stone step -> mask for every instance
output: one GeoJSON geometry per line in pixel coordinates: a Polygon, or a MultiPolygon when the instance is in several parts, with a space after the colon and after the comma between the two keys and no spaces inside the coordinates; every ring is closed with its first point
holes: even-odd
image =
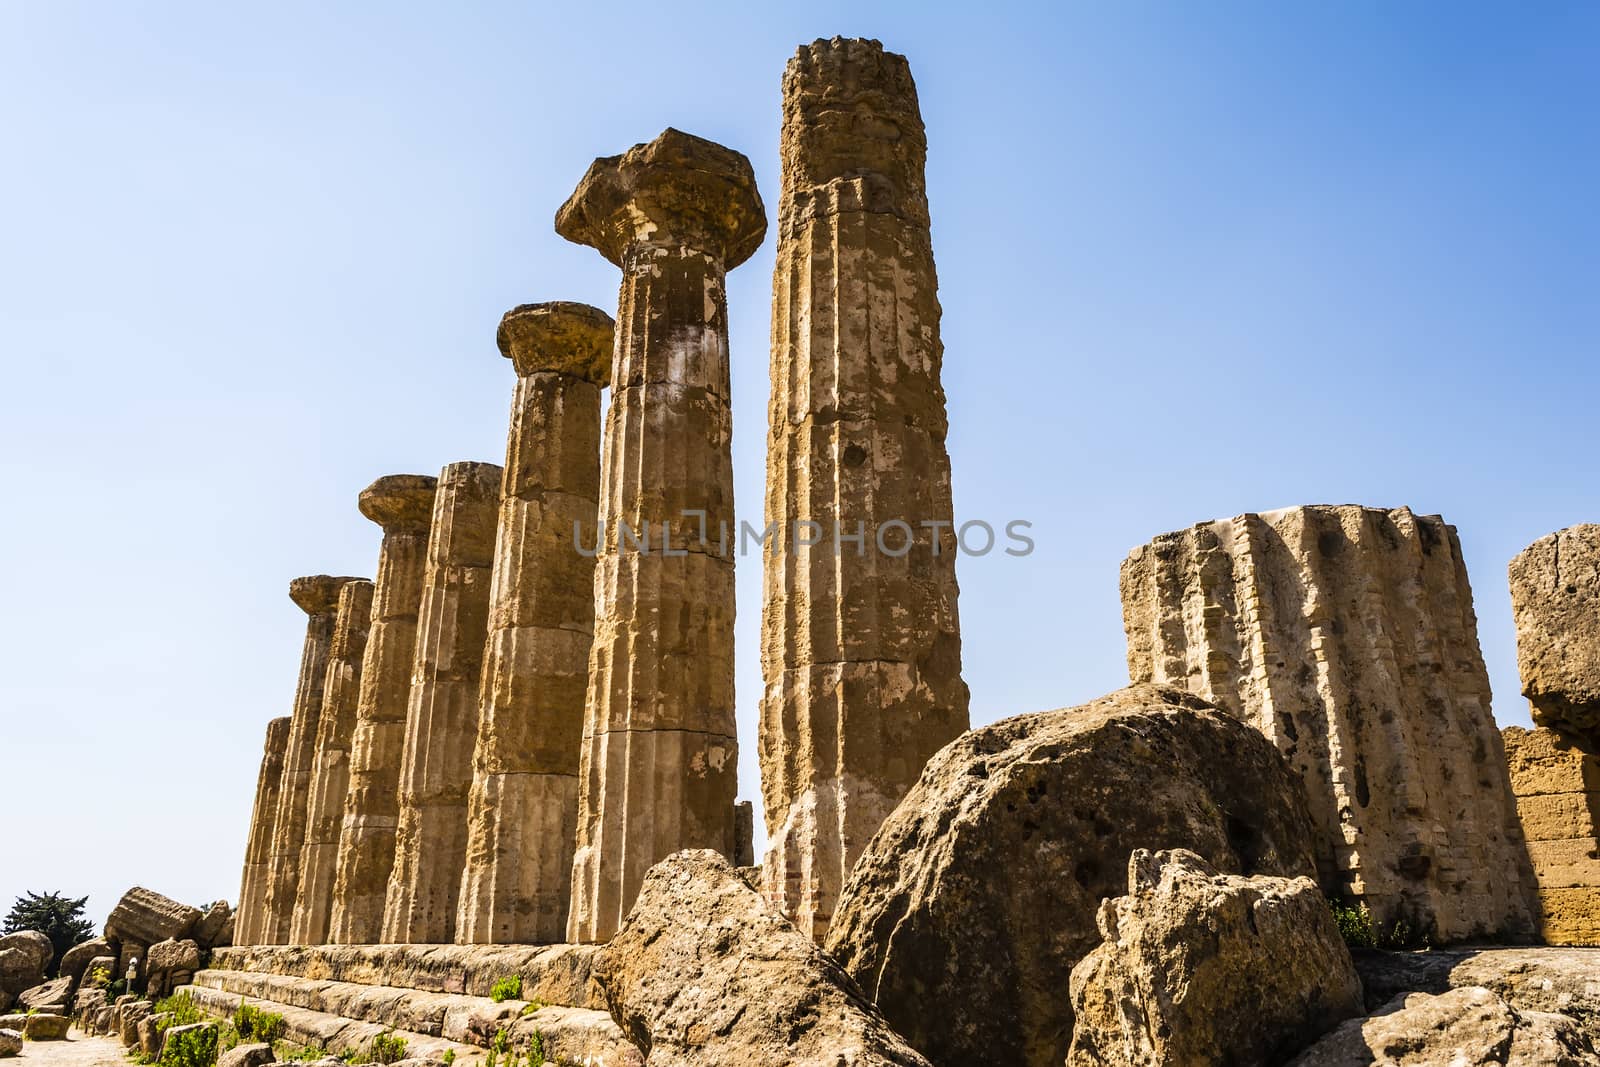
{"type": "Polygon", "coordinates": [[[434,993],[414,989],[211,969],[197,973],[195,984],[183,987],[201,1011],[220,1017],[231,1017],[241,1001],[284,1016],[287,1040],[295,1045],[323,1048],[336,1055],[351,1050],[366,1051],[374,1037],[387,1032],[406,1040],[406,1056],[440,1059],[453,1048],[457,1067],[483,1067],[490,1046],[504,1027],[506,1048],[520,1055],[532,1047],[536,1034],[548,1061],[595,1067],[639,1067],[644,1060],[604,1011],[551,1005],[521,1015],[527,1002],[509,1001],[497,1004],[485,997],[434,993]],[[233,991],[240,989],[271,991],[269,996],[233,991]]]}
{"type": "Polygon", "coordinates": [[[209,962],[215,970],[262,973],[482,997],[488,997],[495,982],[515,975],[522,979],[522,998],[547,1004],[603,1010],[603,996],[591,980],[592,962],[600,946],[559,944],[540,946],[493,946],[471,945],[252,946],[217,949],[209,962]]]}

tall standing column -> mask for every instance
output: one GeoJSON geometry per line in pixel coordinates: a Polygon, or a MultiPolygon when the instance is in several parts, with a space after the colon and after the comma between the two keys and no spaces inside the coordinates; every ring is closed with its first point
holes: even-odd
{"type": "Polygon", "coordinates": [[[397,797],[430,526],[437,486],[434,476],[392,475],[379,478],[359,495],[359,510],[383,530],[373,594],[372,620],[364,655],[337,861],[328,940],[337,944],[371,944],[382,937],[385,899],[394,861],[398,805],[397,797]]]}
{"type": "Polygon", "coordinates": [[[261,944],[288,944],[299,878],[301,850],[304,840],[315,745],[320,723],[326,672],[341,587],[357,578],[321,575],[298,578],[290,583],[290,597],[309,617],[288,739],[278,809],[275,822],[261,944]]]}
{"type": "Polygon", "coordinates": [[[453,940],[467,840],[467,805],[479,716],[479,687],[486,640],[493,553],[502,468],[492,463],[462,462],[447,465],[438,480],[418,627],[399,784],[395,860],[385,904],[384,943],[447,943],[453,940]]]}
{"type": "Polygon", "coordinates": [[[680,848],[710,848],[733,854],[736,763],[733,663],[734,586],[731,428],[725,272],[752,256],[766,233],[764,212],[747,158],[722,146],[670,129],[650,143],[595,162],[555,219],[558,234],[596,249],[622,269],[616,347],[602,461],[601,540],[595,578],[595,639],[591,655],[580,776],[580,803],[568,937],[576,941],[606,941],[619,926],[651,865],[680,848]]]}
{"type": "Polygon", "coordinates": [[[265,900],[273,834],[291,719],[287,716],[269,720],[253,808],[235,927],[235,941],[240,945],[259,945],[264,925],[265,900]]]}
{"type": "Polygon", "coordinates": [[[314,756],[304,844],[301,851],[299,887],[291,924],[290,942],[299,946],[327,943],[338,847],[349,777],[349,755],[358,704],[361,671],[371,620],[374,585],[371,581],[351,581],[341,589],[324,688],[324,698],[314,756]]]}
{"type": "Polygon", "coordinates": [[[784,76],[779,227],[773,301],[766,520],[780,532],[765,560],[762,648],[764,682],[759,745],[768,844],[763,876],[769,895],[802,930],[822,941],[844,881],[867,842],[913,784],[930,756],[969,727],[968,690],[962,679],[951,487],[936,278],[924,185],[925,135],[908,62],[872,41],[835,39],[800,48],[784,76]]]}
{"type": "Polygon", "coordinates": [[[469,842],[455,939],[462,943],[552,943],[565,937],[577,812],[579,759],[594,613],[594,555],[578,551],[577,536],[592,539],[596,527],[600,486],[601,391],[610,381],[614,321],[601,310],[583,304],[556,302],[518,307],[503,317],[497,340],[502,354],[513,361],[518,378],[513,402],[498,525],[488,642],[480,699],[480,719],[469,808],[469,842]]]}

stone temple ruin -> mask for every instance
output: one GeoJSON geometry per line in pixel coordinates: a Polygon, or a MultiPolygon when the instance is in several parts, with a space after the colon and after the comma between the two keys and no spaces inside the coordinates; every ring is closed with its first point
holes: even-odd
{"type": "Polygon", "coordinates": [[[1454,528],[1403,508],[1304,506],[1204,523],[1151,539],[1121,565],[1130,687],[1079,707],[1019,716],[970,731],[961,649],[940,320],[924,173],[927,140],[909,64],[872,41],[833,39],[802,47],[784,72],[773,302],[758,745],[768,847],[756,865],[749,804],[738,800],[733,648],[735,544],[726,274],[752,257],[768,230],[751,163],[738,152],[674,129],[592,165],[554,219],[558,235],[595,249],[622,272],[616,314],[566,300],[522,305],[505,314],[496,339],[515,376],[505,463],[452,462],[437,476],[387,475],[359,494],[359,510],[382,530],[374,580],[316,575],[290,583],[308,628],[291,714],[267,725],[236,915],[199,911],[136,888],[60,985],[21,988],[39,946],[0,940],[0,1011],[18,994],[158,1057],[164,1040],[147,1001],[109,995],[104,980],[148,954],[150,989],[181,988],[206,1016],[269,1010],[293,1047],[368,1056],[385,1041],[432,1062],[722,1066],[1354,1064],[1402,1043],[1414,1062],[1600,1063],[1595,959],[1576,948],[1449,949],[1456,941],[1600,945],[1600,527],[1575,527],[1534,544],[1511,565],[1523,679],[1539,728],[1496,730],[1469,583],[1454,528]],[[1352,935],[1387,948],[1428,943],[1429,954],[1349,953],[1352,935]],[[899,522],[908,551],[873,551],[899,522]]]}

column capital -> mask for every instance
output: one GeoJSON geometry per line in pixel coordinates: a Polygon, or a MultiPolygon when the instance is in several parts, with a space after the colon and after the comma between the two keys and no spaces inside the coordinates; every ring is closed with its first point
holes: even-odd
{"type": "Polygon", "coordinates": [[[380,477],[359,493],[358,508],[364,516],[381,526],[386,532],[411,530],[426,531],[430,523],[438,480],[433,476],[409,474],[397,474],[380,477]]]}
{"type": "Polygon", "coordinates": [[[497,344],[503,356],[512,360],[518,375],[523,377],[542,371],[567,374],[604,387],[609,385],[613,352],[614,322],[610,315],[591,305],[567,301],[518,305],[505,314],[497,330],[497,344]]]}
{"type": "Polygon", "coordinates": [[[557,212],[555,231],[568,240],[595,248],[619,267],[626,251],[637,244],[682,245],[717,256],[728,271],[749,259],[763,241],[768,223],[750,162],[743,154],[704,139],[669,128],[650,143],[639,144],[620,155],[595,159],[574,193],[557,212]]]}
{"type": "Polygon", "coordinates": [[[299,577],[292,580],[289,587],[290,598],[309,615],[333,613],[337,608],[340,591],[347,583],[364,579],[347,576],[336,577],[325,574],[299,577]]]}

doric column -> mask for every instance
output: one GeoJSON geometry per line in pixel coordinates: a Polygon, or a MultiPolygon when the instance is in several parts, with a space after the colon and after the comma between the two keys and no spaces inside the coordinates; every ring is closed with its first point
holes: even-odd
{"type": "Polygon", "coordinates": [[[344,584],[361,579],[320,575],[297,578],[290,585],[290,598],[309,616],[299,677],[292,714],[271,852],[264,921],[260,944],[288,944],[296,893],[299,885],[300,855],[304,839],[315,746],[320,724],[326,674],[340,590],[344,584]]]}
{"type": "Polygon", "coordinates": [[[497,337],[501,353],[512,360],[517,374],[499,514],[489,629],[469,813],[469,843],[455,939],[462,943],[554,943],[565,937],[577,812],[579,759],[594,611],[594,554],[579,552],[575,536],[593,544],[600,487],[601,390],[610,382],[614,322],[606,313],[584,304],[556,302],[518,307],[504,316],[497,337]]]}
{"type": "Polygon", "coordinates": [[[463,461],[446,466],[438,481],[421,603],[399,783],[395,859],[385,904],[384,943],[447,943],[453,941],[467,837],[467,806],[479,715],[479,687],[486,640],[493,553],[502,468],[493,464],[463,461]]]}
{"type": "Polygon", "coordinates": [[[803,931],[822,941],[839,892],[862,849],[916,780],[929,757],[969,727],[969,696],[961,671],[954,533],[937,287],[924,185],[925,136],[908,62],[872,41],[835,39],[800,48],[784,76],[779,227],[773,301],[766,519],[779,533],[764,560],[760,761],[768,842],[763,877],[768,894],[803,931]]]}
{"type": "Polygon", "coordinates": [[[374,584],[368,581],[351,581],[341,589],[324,688],[324,698],[313,762],[304,843],[301,850],[300,879],[291,925],[290,944],[313,945],[327,943],[338,848],[349,778],[349,755],[358,704],[362,666],[371,620],[374,584]]]}
{"type": "Polygon", "coordinates": [[[602,462],[601,543],[595,578],[596,619],[584,725],[578,828],[568,937],[577,941],[606,941],[621,923],[650,865],[681,848],[710,848],[732,855],[736,767],[733,665],[734,579],[726,271],[749,259],[765,235],[764,212],[747,158],[722,146],[669,129],[652,142],[595,162],[555,219],[558,234],[596,249],[622,269],[615,356],[602,462]]]}
{"type": "Polygon", "coordinates": [[[240,945],[260,944],[265,914],[265,901],[273,835],[291,719],[286,716],[269,720],[254,801],[235,927],[235,942],[240,945]]]}
{"type": "Polygon", "coordinates": [[[335,944],[371,944],[382,937],[385,899],[394,862],[399,778],[431,520],[438,479],[421,475],[392,475],[379,478],[359,495],[359,510],[383,529],[373,593],[372,619],[363,661],[337,861],[329,939],[335,944]]]}

